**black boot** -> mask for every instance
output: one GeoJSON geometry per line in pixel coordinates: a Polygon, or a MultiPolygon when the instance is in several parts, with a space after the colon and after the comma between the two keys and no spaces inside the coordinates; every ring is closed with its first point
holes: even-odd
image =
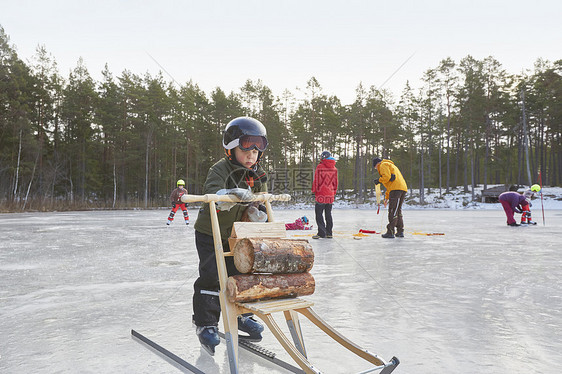
{"type": "Polygon", "coordinates": [[[395,237],[393,233],[392,232],[387,230],[387,232],[386,233],[381,235],[383,239],[384,238],[393,238],[395,237]]]}
{"type": "Polygon", "coordinates": [[[399,238],[403,238],[404,236],[404,232],[402,231],[400,231],[396,233],[395,236],[395,237],[399,238]]]}
{"type": "Polygon", "coordinates": [[[518,224],[515,222],[511,223],[506,224],[509,226],[514,226],[512,227],[519,226],[521,225],[519,224],[518,224]]]}

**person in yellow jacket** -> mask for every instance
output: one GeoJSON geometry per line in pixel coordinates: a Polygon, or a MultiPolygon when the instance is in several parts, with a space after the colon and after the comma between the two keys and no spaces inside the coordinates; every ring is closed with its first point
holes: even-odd
{"type": "Polygon", "coordinates": [[[380,177],[375,179],[374,184],[382,183],[386,189],[385,200],[388,200],[388,217],[389,223],[387,226],[387,232],[381,235],[385,238],[404,237],[404,225],[402,213],[402,207],[407,191],[407,185],[398,167],[390,160],[387,159],[373,158],[373,166],[378,172],[380,177]]]}

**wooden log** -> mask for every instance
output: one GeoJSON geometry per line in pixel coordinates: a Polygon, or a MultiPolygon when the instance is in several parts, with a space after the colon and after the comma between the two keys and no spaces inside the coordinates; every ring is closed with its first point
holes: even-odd
{"type": "Polygon", "coordinates": [[[276,274],[293,273],[302,273],[310,271],[313,265],[314,259],[314,253],[312,247],[307,240],[299,239],[298,240],[290,239],[243,238],[237,242],[233,249],[234,261],[236,268],[242,273],[272,273],[276,274]]]}
{"type": "Polygon", "coordinates": [[[232,250],[238,241],[243,238],[253,237],[268,238],[285,238],[286,236],[285,224],[282,222],[234,222],[230,238],[229,239],[229,246],[232,250]]]}
{"type": "Polygon", "coordinates": [[[228,278],[227,285],[227,296],[230,302],[249,302],[268,299],[294,297],[310,295],[314,293],[315,287],[315,282],[313,276],[309,273],[299,273],[295,274],[245,274],[232,276],[228,278]]]}
{"type": "Polygon", "coordinates": [[[231,234],[231,237],[238,238],[252,237],[273,238],[285,238],[286,236],[285,224],[282,222],[234,222],[233,227],[231,234]]]}

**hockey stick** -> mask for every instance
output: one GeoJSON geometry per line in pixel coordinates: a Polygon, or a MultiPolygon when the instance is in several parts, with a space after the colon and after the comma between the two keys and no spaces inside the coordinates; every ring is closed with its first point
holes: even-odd
{"type": "Polygon", "coordinates": [[[543,195],[543,189],[542,180],[542,176],[540,168],[539,169],[539,182],[541,189],[541,206],[542,210],[543,226],[545,226],[545,216],[544,212],[543,195]]]}
{"type": "Polygon", "coordinates": [[[386,209],[388,216],[388,212],[386,200],[383,203],[384,207],[383,210],[383,214],[381,214],[380,224],[380,228],[381,234],[384,230],[384,224],[383,220],[385,215],[384,214],[384,209],[386,209]]]}
{"type": "Polygon", "coordinates": [[[378,182],[375,186],[376,195],[377,207],[377,215],[379,214],[380,210],[381,191],[380,185],[378,182]]]}

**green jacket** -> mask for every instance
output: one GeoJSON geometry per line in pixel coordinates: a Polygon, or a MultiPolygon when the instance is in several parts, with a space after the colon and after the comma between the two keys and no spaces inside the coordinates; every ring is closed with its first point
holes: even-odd
{"type": "MultiPolygon", "coordinates": [[[[203,194],[213,194],[222,189],[242,188],[246,189],[253,184],[252,189],[253,193],[260,192],[267,192],[267,177],[265,172],[258,166],[257,170],[255,171],[234,164],[225,157],[212,166],[209,170],[203,189],[203,194]]],[[[241,220],[242,215],[247,206],[243,204],[237,204],[228,211],[218,211],[218,216],[221,235],[223,241],[229,238],[232,230],[233,223],[241,220]]],[[[198,217],[194,226],[195,230],[208,235],[212,235],[212,229],[209,204],[205,202],[203,206],[199,211],[198,217]]]]}

